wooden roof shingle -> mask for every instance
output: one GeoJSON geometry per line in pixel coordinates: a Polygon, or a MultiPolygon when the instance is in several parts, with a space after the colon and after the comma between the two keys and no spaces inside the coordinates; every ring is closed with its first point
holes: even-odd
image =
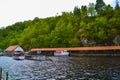
{"type": "Polygon", "coordinates": [[[12,45],[14,46],[10,46],[4,51],[13,51],[20,45],[12,45]]]}

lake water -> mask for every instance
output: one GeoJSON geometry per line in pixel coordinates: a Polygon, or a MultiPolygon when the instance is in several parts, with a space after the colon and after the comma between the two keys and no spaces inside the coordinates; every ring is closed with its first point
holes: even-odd
{"type": "Polygon", "coordinates": [[[4,68],[3,69],[3,79],[5,79],[5,72],[8,71],[9,73],[9,80],[120,80],[120,57],[53,57],[46,57],[50,59],[50,60],[41,61],[27,60],[15,60],[11,57],[6,57],[2,56],[1,58],[0,56],[0,67],[4,68]]]}

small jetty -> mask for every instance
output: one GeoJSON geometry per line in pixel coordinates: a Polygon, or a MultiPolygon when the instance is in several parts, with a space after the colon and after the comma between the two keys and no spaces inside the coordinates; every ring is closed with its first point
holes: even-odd
{"type": "MultiPolygon", "coordinates": [[[[0,80],[3,80],[2,75],[2,68],[0,66],[0,80]]],[[[9,76],[7,71],[6,74],[6,80],[8,80],[8,76],[9,76]]]]}

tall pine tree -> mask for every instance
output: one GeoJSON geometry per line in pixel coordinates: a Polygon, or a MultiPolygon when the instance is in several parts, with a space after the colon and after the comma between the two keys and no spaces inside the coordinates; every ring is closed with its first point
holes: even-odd
{"type": "Polygon", "coordinates": [[[115,9],[118,10],[120,8],[119,3],[119,2],[120,1],[116,0],[116,4],[115,9]]]}
{"type": "Polygon", "coordinates": [[[103,0],[97,0],[96,3],[95,8],[98,14],[102,15],[104,12],[106,4],[105,4],[103,0]]]}

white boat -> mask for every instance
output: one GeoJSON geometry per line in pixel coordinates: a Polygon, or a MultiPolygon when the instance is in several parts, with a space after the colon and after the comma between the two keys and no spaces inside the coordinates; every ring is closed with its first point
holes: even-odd
{"type": "Polygon", "coordinates": [[[18,60],[24,60],[25,58],[25,56],[23,52],[15,52],[13,56],[13,59],[18,60]]]}
{"type": "Polygon", "coordinates": [[[26,58],[23,56],[14,56],[14,59],[17,60],[24,60],[26,58]]]}
{"type": "Polygon", "coordinates": [[[54,56],[68,56],[69,54],[70,53],[66,50],[58,50],[54,52],[54,56]]]}

